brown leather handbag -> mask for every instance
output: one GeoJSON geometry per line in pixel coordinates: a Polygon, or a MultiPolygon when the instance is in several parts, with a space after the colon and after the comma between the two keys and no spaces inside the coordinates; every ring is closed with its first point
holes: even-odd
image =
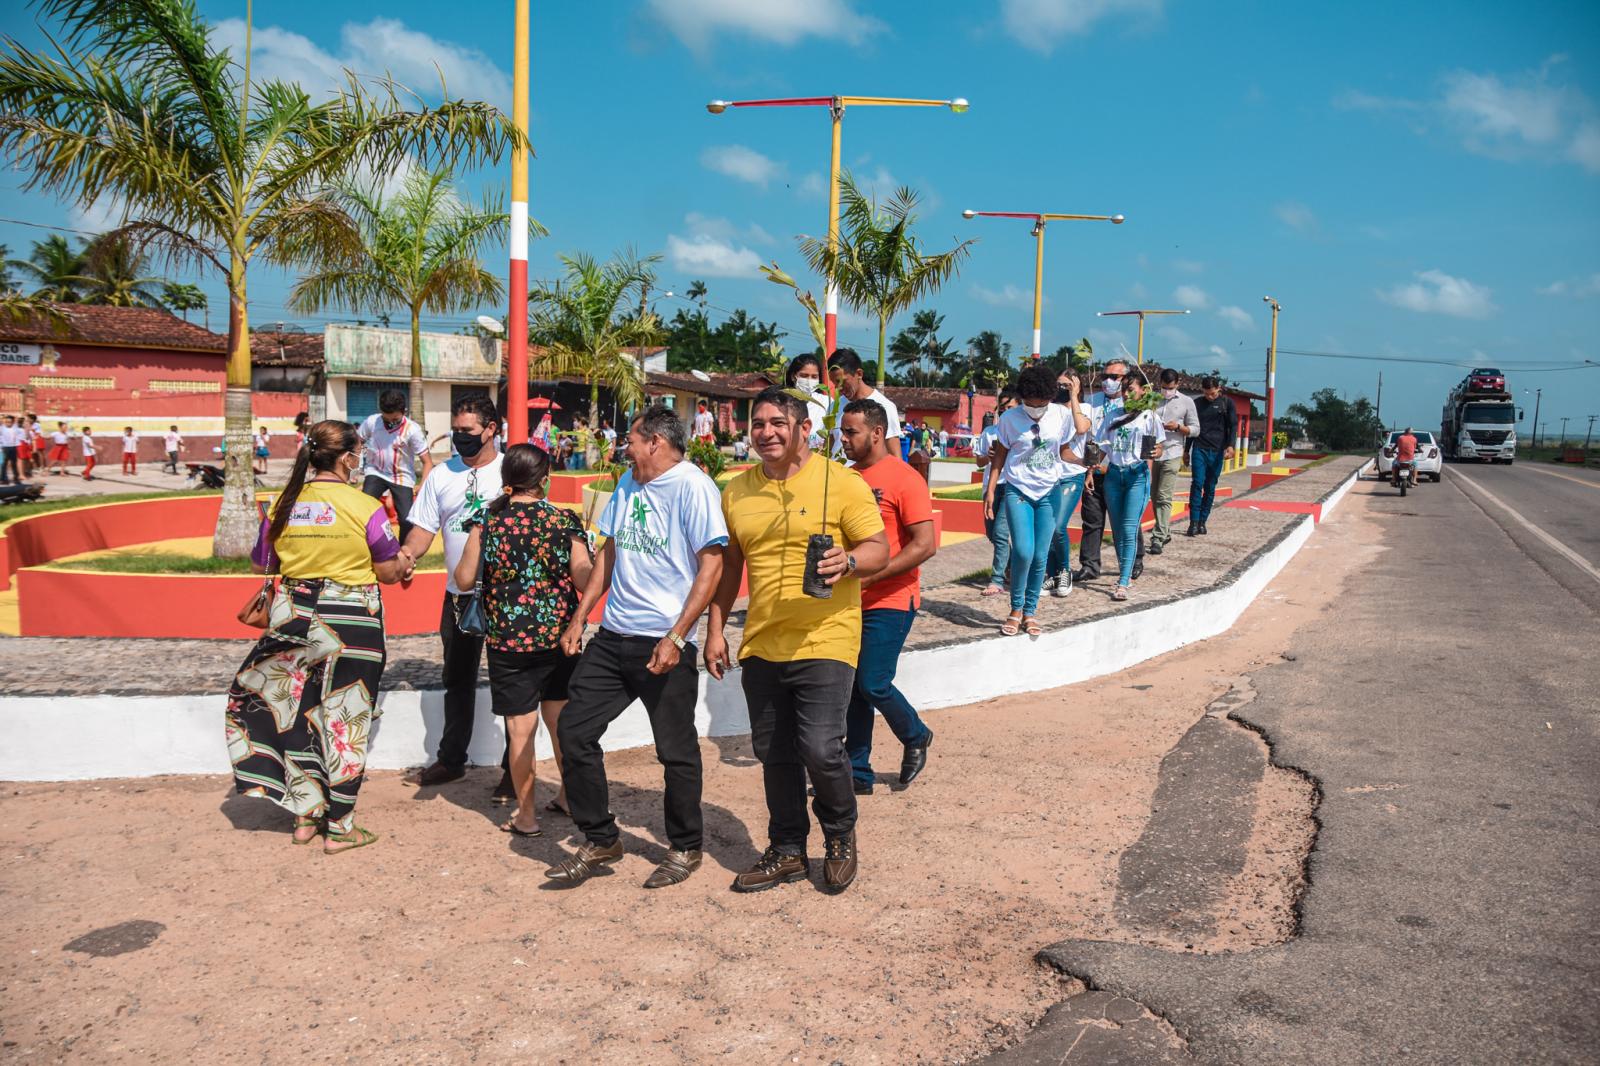
{"type": "Polygon", "coordinates": [[[239,622],[250,627],[263,630],[269,627],[272,604],[276,590],[276,582],[275,573],[277,561],[274,553],[273,562],[261,586],[255,594],[238,612],[236,617],[239,622]]]}

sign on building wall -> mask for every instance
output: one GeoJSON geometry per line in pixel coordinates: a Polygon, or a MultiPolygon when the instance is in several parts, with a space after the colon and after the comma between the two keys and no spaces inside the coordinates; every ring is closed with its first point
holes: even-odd
{"type": "Polygon", "coordinates": [[[34,366],[41,365],[44,353],[47,348],[54,350],[51,346],[30,343],[8,342],[0,342],[0,365],[25,365],[34,366]]]}
{"type": "MultiPolygon", "coordinates": [[[[348,377],[408,379],[411,367],[410,331],[330,324],[326,329],[324,350],[325,372],[328,377],[348,377]]],[[[452,334],[423,333],[421,337],[422,377],[429,380],[494,382],[498,380],[501,342],[494,339],[452,334]]]]}

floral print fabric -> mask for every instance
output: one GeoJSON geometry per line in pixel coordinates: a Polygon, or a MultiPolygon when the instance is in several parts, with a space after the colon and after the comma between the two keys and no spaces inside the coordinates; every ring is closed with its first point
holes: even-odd
{"type": "Polygon", "coordinates": [[[542,500],[531,503],[510,502],[497,513],[487,513],[484,537],[484,570],[482,591],[488,625],[487,646],[497,651],[528,652],[556,648],[576,609],[580,595],[570,578],[570,565],[574,539],[586,537],[578,515],[542,500]]]}
{"type": "Polygon", "coordinates": [[[273,600],[270,624],[240,668],[228,696],[225,735],[239,793],[267,797],[300,817],[326,817],[329,833],[348,833],[353,826],[353,809],[363,778],[370,737],[379,714],[375,701],[386,657],[381,598],[376,585],[348,586],[318,579],[286,579],[273,600]]]}

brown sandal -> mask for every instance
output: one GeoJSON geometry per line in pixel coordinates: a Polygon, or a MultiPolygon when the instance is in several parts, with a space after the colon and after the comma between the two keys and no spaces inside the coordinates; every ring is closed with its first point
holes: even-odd
{"type": "Polygon", "coordinates": [[[1023,624],[1023,628],[1029,638],[1037,638],[1042,635],[1042,629],[1036,618],[1030,617],[1024,619],[1023,624]]]}
{"type": "Polygon", "coordinates": [[[1008,636],[1013,636],[1019,633],[1022,620],[1021,615],[1010,615],[999,628],[1002,634],[1008,636]]]}

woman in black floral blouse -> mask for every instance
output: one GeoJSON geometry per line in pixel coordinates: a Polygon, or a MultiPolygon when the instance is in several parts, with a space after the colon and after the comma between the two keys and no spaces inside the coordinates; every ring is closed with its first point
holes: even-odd
{"type": "MultiPolygon", "coordinates": [[[[475,588],[481,551],[483,555],[483,606],[488,628],[486,640],[493,713],[504,717],[508,736],[510,769],[518,805],[501,830],[523,836],[541,834],[533,796],[535,780],[535,743],[541,710],[560,772],[560,753],[556,743],[558,716],[567,699],[567,685],[576,661],[560,652],[560,638],[572,619],[593,564],[586,534],[578,515],[547,502],[544,491],[550,468],[549,453],[527,443],[509,447],[502,463],[502,494],[487,506],[484,526],[473,527],[456,571],[456,584],[465,592],[475,588]]],[[[546,809],[565,811],[562,793],[546,809]]]]}

